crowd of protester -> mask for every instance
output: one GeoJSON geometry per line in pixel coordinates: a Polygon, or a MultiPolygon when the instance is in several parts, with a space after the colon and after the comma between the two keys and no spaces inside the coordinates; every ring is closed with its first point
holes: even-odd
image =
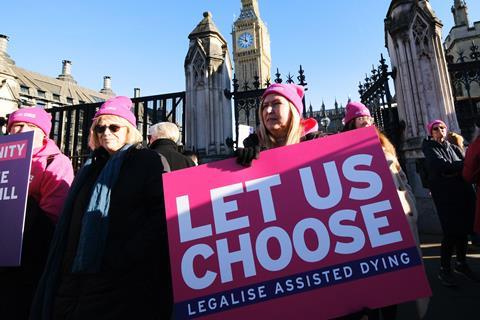
{"type": "MultiPolygon", "coordinates": [[[[0,268],[0,319],[169,319],[172,314],[172,292],[162,180],[162,173],[198,165],[198,156],[193,152],[180,153],[177,144],[180,134],[176,124],[164,122],[149,127],[149,147],[142,145],[142,137],[136,126],[136,119],[131,111],[132,103],[128,97],[115,97],[106,101],[96,113],[89,131],[89,145],[93,154],[73,179],[72,165],[49,137],[52,117],[41,108],[23,108],[9,115],[7,129],[9,135],[34,130],[34,149],[26,217],[21,267],[0,268]]],[[[442,228],[441,259],[438,276],[444,286],[457,286],[456,274],[460,274],[473,281],[480,281],[467,262],[468,237],[480,232],[480,196],[475,194],[474,185],[480,184],[480,135],[465,149],[463,137],[450,131],[443,120],[432,120],[427,127],[427,137],[422,145],[430,190],[442,228]]],[[[261,151],[326,137],[326,133],[319,131],[316,120],[302,117],[304,88],[293,84],[274,84],[265,89],[258,112],[259,126],[244,142],[244,148],[237,148],[234,155],[241,166],[252,166],[261,156],[261,151]]],[[[376,129],[387,162],[413,236],[420,252],[420,243],[417,226],[418,213],[414,194],[397,156],[397,151],[385,134],[376,129]]],[[[376,125],[368,108],[359,102],[350,102],[346,107],[343,132],[376,125]]],[[[366,309],[341,319],[396,319],[397,305],[372,310],[366,309]]],[[[417,301],[418,317],[422,318],[428,309],[428,297],[417,301]]]]}

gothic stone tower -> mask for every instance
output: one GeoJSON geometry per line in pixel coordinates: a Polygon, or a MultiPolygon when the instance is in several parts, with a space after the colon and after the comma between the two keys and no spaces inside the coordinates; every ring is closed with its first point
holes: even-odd
{"type": "Polygon", "coordinates": [[[270,39],[268,31],[260,16],[258,0],[242,0],[242,7],[240,16],[234,23],[232,32],[233,52],[236,78],[239,80],[240,90],[243,90],[246,81],[252,89],[252,85],[255,75],[259,77],[259,82],[263,85],[270,77],[271,60],[270,53],[270,39]]]}
{"type": "MultiPolygon", "coordinates": [[[[426,135],[425,127],[428,122],[434,119],[443,119],[451,130],[458,132],[459,128],[456,117],[450,82],[442,42],[441,30],[443,25],[435,14],[427,0],[393,0],[388,11],[385,21],[386,43],[391,60],[392,68],[396,70],[395,89],[397,96],[399,118],[404,121],[406,126],[404,138],[408,145],[407,152],[414,149],[419,150],[421,141],[426,135]]],[[[417,157],[412,153],[410,157],[417,157]]]]}
{"type": "Polygon", "coordinates": [[[204,161],[215,160],[226,156],[230,151],[226,144],[226,138],[233,138],[232,123],[232,110],[231,101],[225,97],[224,90],[231,87],[231,81],[232,67],[226,41],[215,25],[209,12],[205,12],[202,20],[189,35],[190,45],[185,61],[186,92],[185,111],[185,140],[187,149],[197,151],[204,161]]]}
{"type": "Polygon", "coordinates": [[[385,21],[386,44],[394,73],[395,88],[397,100],[399,118],[405,125],[402,148],[398,152],[403,153],[409,182],[416,194],[419,213],[418,226],[423,232],[438,232],[440,228],[433,204],[426,189],[423,188],[415,166],[420,163],[424,157],[421,147],[422,143],[427,134],[425,127],[431,121],[435,119],[441,119],[446,122],[450,130],[460,132],[456,116],[450,80],[443,48],[441,32],[442,24],[435,14],[428,0],[392,0],[385,21]]]}

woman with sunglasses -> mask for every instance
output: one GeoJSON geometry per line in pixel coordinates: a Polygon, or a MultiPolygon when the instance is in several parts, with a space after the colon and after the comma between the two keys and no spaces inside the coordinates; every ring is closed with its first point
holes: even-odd
{"type": "Polygon", "coordinates": [[[34,293],[47,259],[49,245],[64,202],[67,196],[73,177],[73,170],[71,162],[59,149],[53,140],[49,139],[52,123],[50,114],[40,107],[24,107],[9,115],[7,127],[7,132],[12,135],[27,132],[34,132],[33,146],[27,204],[24,228],[21,265],[19,267],[5,268],[0,269],[0,319],[27,319],[34,293]]]}
{"type": "Polygon", "coordinates": [[[131,111],[132,103],[128,97],[115,97],[106,101],[96,113],[90,130],[89,145],[94,153],[77,175],[71,189],[51,247],[49,258],[32,307],[32,319],[169,319],[171,311],[171,290],[165,215],[164,211],[162,177],[164,171],[161,159],[158,154],[141,146],[142,136],[136,128],[136,119],[131,111]]]}
{"type": "Polygon", "coordinates": [[[428,138],[423,141],[422,149],[424,153],[430,191],[437,210],[443,233],[441,248],[441,265],[438,277],[443,285],[450,287],[458,285],[452,272],[454,271],[472,280],[477,281],[478,277],[470,269],[466,261],[466,256],[468,239],[467,235],[472,232],[475,206],[475,195],[471,185],[463,180],[462,173],[464,162],[464,154],[459,147],[448,142],[446,138],[448,130],[447,125],[441,120],[434,120],[427,125],[428,138]],[[451,264],[452,253],[456,251],[456,262],[453,271],[451,264]]]}

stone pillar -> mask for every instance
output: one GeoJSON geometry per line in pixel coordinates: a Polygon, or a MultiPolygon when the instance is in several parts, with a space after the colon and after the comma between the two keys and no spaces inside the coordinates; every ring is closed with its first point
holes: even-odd
{"type": "Polygon", "coordinates": [[[416,168],[419,159],[424,157],[421,149],[422,141],[427,135],[425,127],[432,119],[441,119],[446,122],[450,130],[459,132],[459,127],[456,116],[452,91],[442,43],[441,29],[443,25],[436,16],[428,0],[392,0],[385,21],[386,43],[394,72],[395,87],[399,117],[405,124],[402,151],[406,159],[407,173],[411,184],[418,199],[421,215],[419,224],[423,231],[439,232],[439,226],[428,191],[422,187],[416,168]]]}
{"type": "Polygon", "coordinates": [[[186,88],[185,115],[185,148],[189,150],[195,150],[205,161],[219,159],[228,155],[230,151],[226,144],[226,139],[233,137],[232,124],[232,103],[224,95],[224,89],[230,90],[232,69],[227,43],[216,27],[209,12],[205,12],[201,21],[189,36],[190,42],[189,49],[185,61],[186,88]]]}

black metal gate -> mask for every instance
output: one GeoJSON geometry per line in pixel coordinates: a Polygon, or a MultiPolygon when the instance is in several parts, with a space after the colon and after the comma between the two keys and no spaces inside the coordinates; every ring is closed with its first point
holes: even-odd
{"type": "Polygon", "coordinates": [[[479,47],[472,42],[468,56],[465,55],[465,52],[460,52],[456,62],[451,54],[447,56],[447,64],[451,80],[452,90],[454,96],[456,115],[462,134],[467,140],[471,139],[474,130],[475,122],[480,116],[480,112],[479,108],[480,102],[480,54],[479,47]]]}
{"type": "Polygon", "coordinates": [[[375,120],[375,123],[380,130],[383,131],[398,150],[401,143],[401,126],[399,122],[398,111],[391,94],[389,84],[390,77],[394,77],[393,72],[388,72],[388,66],[382,54],[381,56],[380,65],[376,68],[372,65],[371,76],[366,75],[364,83],[359,82],[359,91],[361,102],[367,106],[375,120]]]}
{"type": "MultiPolygon", "coordinates": [[[[88,136],[93,117],[102,103],[87,104],[75,105],[46,109],[46,111],[52,114],[52,130],[50,136],[57,144],[64,154],[71,158],[75,171],[84,163],[90,152],[88,145],[88,136]]],[[[145,141],[147,140],[148,127],[152,124],[163,121],[169,121],[178,124],[180,128],[183,144],[185,141],[183,131],[185,119],[184,110],[185,92],[178,92],[174,93],[160,95],[132,98],[134,105],[134,111],[137,121],[137,127],[140,131],[145,141]]]]}
{"type": "MultiPolygon", "coordinates": [[[[225,92],[226,97],[230,99],[233,97],[234,99],[235,134],[236,138],[235,144],[238,145],[239,129],[239,124],[247,125],[255,128],[258,126],[260,119],[258,119],[258,109],[260,105],[261,97],[265,90],[270,84],[269,78],[264,84],[260,84],[258,76],[254,77],[254,81],[252,83],[253,87],[250,87],[248,81],[241,85],[240,85],[234,74],[233,83],[233,93],[226,89],[225,92]]],[[[298,84],[303,86],[307,92],[304,70],[300,64],[297,78],[298,84]]],[[[274,80],[275,83],[282,83],[283,80],[277,67],[276,77],[274,80]]],[[[296,83],[293,79],[294,76],[288,73],[286,83],[296,83]]],[[[306,117],[305,96],[303,99],[303,116],[306,117]]]]}

